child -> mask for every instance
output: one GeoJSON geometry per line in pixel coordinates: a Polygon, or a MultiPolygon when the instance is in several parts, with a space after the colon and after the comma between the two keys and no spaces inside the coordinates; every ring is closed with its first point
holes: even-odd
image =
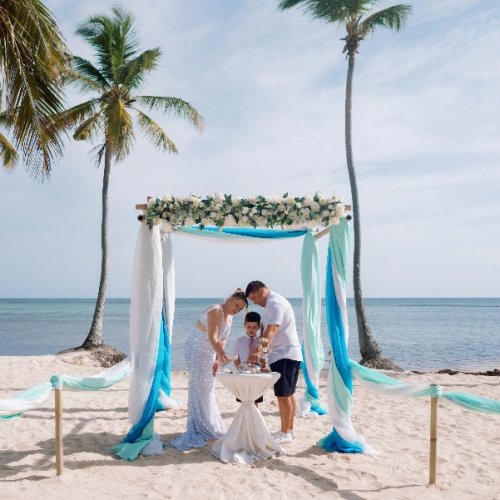
{"type": "MultiPolygon", "coordinates": [[[[246,314],[244,321],[244,326],[246,335],[240,337],[235,340],[233,352],[239,357],[234,363],[238,369],[242,363],[247,363],[250,355],[258,351],[259,349],[259,342],[258,333],[261,327],[261,317],[259,313],[251,311],[246,314]]],[[[263,395],[255,401],[256,406],[259,403],[263,402],[263,395]]],[[[239,403],[240,399],[236,399],[239,403]]]]}

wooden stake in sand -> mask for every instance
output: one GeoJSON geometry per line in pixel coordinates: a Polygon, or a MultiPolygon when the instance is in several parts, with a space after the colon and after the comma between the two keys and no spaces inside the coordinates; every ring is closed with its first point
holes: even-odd
{"type": "MultiPolygon", "coordinates": [[[[429,470],[429,484],[431,485],[436,484],[437,476],[437,420],[438,398],[435,396],[431,396],[431,406],[430,429],[430,447],[429,470]]],[[[432,384],[432,386],[436,387],[436,384],[432,384]]]]}
{"type": "Polygon", "coordinates": [[[54,392],[55,394],[55,435],[56,457],[56,475],[58,476],[62,475],[63,471],[63,445],[62,422],[62,388],[55,388],[54,392]]]}

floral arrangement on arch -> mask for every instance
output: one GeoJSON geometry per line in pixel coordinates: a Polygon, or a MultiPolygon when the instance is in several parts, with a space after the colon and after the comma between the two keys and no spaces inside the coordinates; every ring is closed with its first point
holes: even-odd
{"type": "Polygon", "coordinates": [[[145,222],[151,229],[154,225],[163,224],[162,231],[167,232],[174,231],[184,226],[198,225],[202,229],[207,226],[216,226],[220,228],[227,226],[263,227],[268,228],[278,227],[291,229],[304,227],[315,228],[321,226],[336,225],[345,212],[344,206],[340,198],[335,195],[329,197],[318,193],[311,197],[292,197],[286,193],[281,197],[268,197],[260,196],[245,198],[241,198],[228,194],[217,194],[204,197],[193,195],[182,197],[166,195],[161,198],[153,198],[148,201],[145,216],[145,222]]]}

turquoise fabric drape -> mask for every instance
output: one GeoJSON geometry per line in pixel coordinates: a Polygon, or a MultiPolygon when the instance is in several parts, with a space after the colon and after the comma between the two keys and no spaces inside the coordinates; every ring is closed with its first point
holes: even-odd
{"type": "Polygon", "coordinates": [[[304,238],[301,256],[301,274],[303,294],[303,327],[304,339],[302,348],[304,360],[301,365],[306,386],[305,399],[309,402],[312,411],[321,414],[327,413],[327,409],[320,399],[318,390],[320,373],[324,365],[324,349],[321,337],[321,298],[320,265],[318,246],[315,236],[309,231],[304,238]]]}

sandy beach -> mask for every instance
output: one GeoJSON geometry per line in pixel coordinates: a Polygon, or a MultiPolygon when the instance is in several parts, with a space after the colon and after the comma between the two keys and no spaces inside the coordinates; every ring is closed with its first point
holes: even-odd
{"type": "MultiPolygon", "coordinates": [[[[167,447],[164,456],[144,458],[129,463],[116,459],[110,452],[111,446],[119,442],[129,428],[127,413],[128,379],[100,392],[63,392],[65,471],[61,477],[55,476],[53,396],[42,406],[17,419],[0,423],[0,492],[3,499],[44,497],[48,499],[161,498],[274,498],[416,498],[492,499],[500,497],[500,421],[498,416],[471,412],[445,401],[439,404],[438,455],[438,486],[428,487],[429,399],[417,400],[381,397],[356,384],[353,421],[356,428],[379,453],[375,456],[328,454],[314,445],[316,441],[327,434],[331,427],[329,417],[299,418],[296,424],[297,437],[292,444],[286,446],[287,455],[251,465],[223,464],[210,455],[210,446],[185,453],[167,447]]],[[[64,358],[52,356],[14,357],[0,357],[1,399],[39,383],[48,381],[52,374],[91,375],[101,370],[86,358],[71,356],[64,358]]],[[[468,375],[420,374],[399,374],[407,382],[438,383],[446,390],[458,390],[496,399],[500,399],[500,380],[496,377],[468,375]]],[[[185,429],[186,407],[157,414],[155,429],[167,443],[185,429]]],[[[237,407],[233,397],[221,385],[217,385],[217,400],[227,427],[237,407]]],[[[269,428],[275,431],[279,421],[276,401],[270,391],[260,408],[269,428]]],[[[173,375],[173,397],[185,403],[187,399],[187,373],[176,371],[173,375]]],[[[326,397],[326,379],[321,384],[322,397],[326,397]]],[[[304,390],[300,382],[299,395],[304,390]]]]}

